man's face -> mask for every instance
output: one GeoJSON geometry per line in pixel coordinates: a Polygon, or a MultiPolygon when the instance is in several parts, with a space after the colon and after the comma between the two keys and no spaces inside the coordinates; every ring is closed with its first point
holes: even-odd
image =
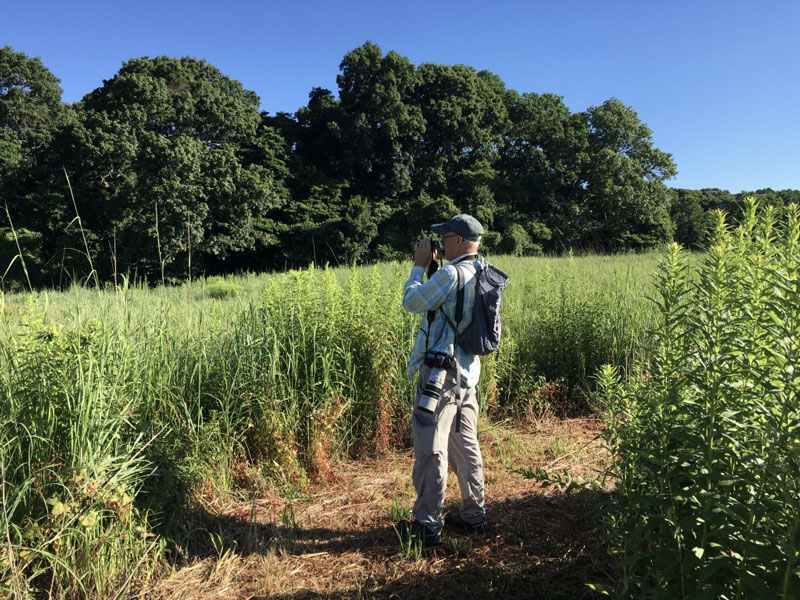
{"type": "Polygon", "coordinates": [[[456,258],[462,254],[461,249],[464,241],[462,237],[452,232],[449,232],[442,235],[441,241],[445,259],[449,261],[456,258]]]}

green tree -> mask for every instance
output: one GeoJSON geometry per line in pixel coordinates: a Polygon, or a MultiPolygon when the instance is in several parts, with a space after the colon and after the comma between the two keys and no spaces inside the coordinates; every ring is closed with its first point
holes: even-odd
{"type": "Polygon", "coordinates": [[[15,52],[10,46],[0,47],[0,184],[7,196],[11,196],[11,184],[21,173],[35,164],[37,155],[49,144],[64,112],[61,100],[62,91],[59,85],[60,81],[44,66],[39,58],[29,58],[25,53],[15,52]]]}
{"type": "Polygon", "coordinates": [[[677,171],[671,155],[654,147],[651,130],[639,120],[638,114],[630,107],[613,98],[599,106],[591,107],[583,114],[589,131],[587,158],[582,173],[581,192],[591,223],[591,228],[587,242],[596,247],[611,250],[622,248],[651,246],[671,240],[671,227],[667,213],[670,195],[663,181],[675,176],[677,171]]]}
{"type": "Polygon", "coordinates": [[[415,91],[414,102],[420,108],[424,121],[424,134],[414,149],[414,188],[417,195],[424,193],[432,197],[447,196],[452,198],[456,204],[490,225],[494,215],[494,198],[491,188],[496,176],[495,165],[497,152],[508,117],[503,100],[505,86],[499,78],[488,72],[476,72],[473,68],[463,65],[421,64],[418,69],[419,83],[415,91]]]}
{"type": "Polygon", "coordinates": [[[427,237],[435,237],[430,228],[431,224],[444,222],[461,211],[452,199],[447,196],[432,197],[423,192],[419,196],[408,198],[404,209],[393,214],[391,218],[384,221],[380,229],[380,235],[376,243],[375,256],[382,259],[400,259],[407,256],[411,241],[427,237]]]}
{"type": "Polygon", "coordinates": [[[0,289],[5,292],[10,291],[27,291],[29,285],[38,287],[42,282],[42,275],[43,267],[41,259],[41,234],[22,228],[13,229],[2,227],[0,231],[0,289]]]}
{"type": "Polygon", "coordinates": [[[779,208],[793,203],[800,204],[800,190],[792,190],[790,189],[777,191],[770,188],[763,188],[753,192],[745,191],[736,194],[735,199],[735,207],[733,210],[734,215],[738,220],[747,204],[747,199],[751,197],[756,199],[762,207],[770,205],[779,208]]]}
{"type": "MultiPolygon", "coordinates": [[[[119,270],[137,269],[153,275],[163,263],[170,274],[185,273],[190,260],[197,267],[275,243],[277,226],[270,215],[286,201],[283,139],[260,120],[257,96],[200,59],[163,57],[134,59],[124,64],[117,74],[83,99],[77,107],[77,121],[66,128],[56,141],[50,159],[50,177],[40,214],[47,214],[46,230],[52,232],[49,251],[57,254],[64,241],[60,237],[75,214],[69,201],[65,202],[63,174],[55,166],[62,162],[70,175],[80,216],[94,252],[114,260],[119,270]]],[[[111,270],[113,260],[94,260],[101,269],[111,270]]]]}
{"type": "Polygon", "coordinates": [[[263,265],[272,268],[286,266],[301,267],[312,263],[349,264],[365,251],[375,234],[373,224],[375,217],[370,206],[368,218],[361,221],[365,226],[365,231],[355,233],[358,243],[352,245],[343,239],[345,231],[353,232],[353,218],[346,228],[343,223],[352,207],[364,204],[364,198],[352,199],[351,186],[343,160],[341,117],[338,103],[329,90],[314,88],[309,95],[309,105],[300,108],[294,116],[282,112],[274,117],[264,117],[283,137],[290,172],[287,184],[291,199],[278,213],[279,229],[279,245],[271,263],[263,265]]]}
{"type": "Polygon", "coordinates": [[[515,253],[539,251],[543,248],[559,251],[582,244],[584,210],[581,204],[581,171],[587,160],[588,130],[581,116],[571,113],[560,96],[549,94],[519,93],[509,89],[504,98],[509,116],[509,125],[504,133],[504,141],[499,153],[495,191],[500,210],[498,225],[505,231],[508,238],[502,242],[500,248],[504,251],[515,253]],[[532,242],[525,243],[526,235],[532,242]]]}
{"type": "Polygon", "coordinates": [[[706,248],[710,229],[714,223],[713,213],[709,210],[704,209],[702,201],[702,192],[695,190],[673,190],[673,199],[670,205],[670,216],[675,226],[674,240],[686,248],[693,249],[706,248]]]}
{"type": "Polygon", "coordinates": [[[310,91],[308,105],[300,108],[292,118],[285,114],[280,114],[272,118],[274,125],[282,132],[293,155],[296,159],[293,165],[293,172],[297,185],[303,186],[308,179],[313,180],[315,185],[319,175],[308,177],[308,173],[298,171],[318,171],[320,175],[330,180],[350,178],[348,164],[352,162],[349,148],[344,147],[343,119],[338,101],[334,97],[331,91],[323,88],[315,88],[310,91]]]}
{"type": "MultiPolygon", "coordinates": [[[[379,46],[368,42],[344,55],[337,80],[339,99],[328,90],[316,87],[310,92],[308,104],[297,111],[294,121],[284,114],[274,118],[277,127],[283,132],[292,156],[291,203],[283,212],[286,261],[295,264],[297,260],[349,261],[368,254],[382,224],[404,218],[411,186],[412,149],[421,134],[423,125],[420,111],[410,100],[417,81],[415,69],[408,60],[394,52],[384,54],[379,46]],[[357,206],[365,210],[363,215],[355,216],[357,206]],[[345,232],[354,238],[348,242],[345,232]]],[[[390,246],[381,244],[382,257],[391,255],[390,246]]]]}
{"type": "Polygon", "coordinates": [[[409,101],[417,85],[416,71],[408,59],[394,52],[383,55],[380,47],[370,42],[346,54],[340,65],[340,73],[337,77],[342,133],[345,146],[338,149],[347,157],[344,166],[354,194],[359,194],[372,201],[385,200],[392,204],[411,189],[410,169],[412,158],[410,150],[422,134],[423,124],[420,109],[409,101]]]}

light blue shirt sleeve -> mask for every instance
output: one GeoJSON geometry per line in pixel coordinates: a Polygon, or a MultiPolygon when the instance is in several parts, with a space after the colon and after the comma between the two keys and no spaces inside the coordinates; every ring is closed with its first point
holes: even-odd
{"type": "Polygon", "coordinates": [[[425,271],[423,267],[413,267],[409,278],[403,287],[403,309],[413,313],[420,313],[435,309],[442,305],[457,282],[457,274],[454,267],[446,265],[435,273],[427,282],[423,283],[425,271]]]}

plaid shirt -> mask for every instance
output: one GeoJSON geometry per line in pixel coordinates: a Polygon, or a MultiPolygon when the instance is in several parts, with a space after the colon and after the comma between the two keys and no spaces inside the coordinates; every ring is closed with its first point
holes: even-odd
{"type": "MultiPolygon", "coordinates": [[[[413,313],[422,313],[420,328],[413,346],[408,366],[408,379],[413,379],[414,375],[423,364],[426,348],[426,338],[428,350],[453,356],[454,342],[454,332],[444,319],[443,310],[454,323],[458,282],[457,268],[453,265],[467,255],[463,255],[447,263],[434,274],[428,282],[422,282],[426,271],[423,267],[413,267],[409,278],[403,287],[403,309],[413,313]],[[428,332],[427,311],[439,308],[434,319],[428,332]]],[[[459,326],[459,332],[463,332],[471,321],[476,286],[470,284],[474,278],[478,261],[465,261],[465,264],[474,265],[474,269],[462,269],[465,283],[463,316],[459,326]]],[[[478,357],[462,350],[459,346],[457,356],[462,372],[462,384],[466,387],[473,387],[477,384],[480,374],[480,361],[478,357]]]]}

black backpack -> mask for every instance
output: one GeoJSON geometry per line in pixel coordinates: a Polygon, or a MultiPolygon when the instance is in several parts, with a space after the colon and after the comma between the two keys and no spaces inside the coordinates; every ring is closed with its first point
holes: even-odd
{"type": "Polygon", "coordinates": [[[481,257],[475,276],[476,289],[471,322],[461,334],[458,333],[458,327],[463,317],[464,293],[465,281],[461,267],[463,263],[455,264],[458,275],[458,286],[455,317],[455,323],[445,314],[445,319],[455,333],[455,344],[467,352],[476,355],[486,355],[496,350],[499,345],[501,334],[500,305],[501,296],[508,279],[507,275],[481,257]]]}

